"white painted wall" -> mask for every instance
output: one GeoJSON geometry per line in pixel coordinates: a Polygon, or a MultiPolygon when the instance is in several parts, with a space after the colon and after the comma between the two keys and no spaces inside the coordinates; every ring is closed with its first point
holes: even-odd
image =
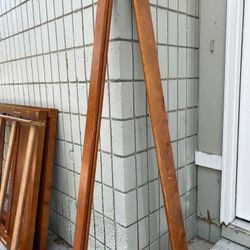
{"type": "MultiPolygon", "coordinates": [[[[50,228],[71,244],[74,230],[76,203],[78,189],[83,135],[86,116],[90,69],[92,52],[94,19],[96,7],[94,0],[1,0],[0,8],[0,101],[14,103],[58,108],[60,112],[59,116],[50,217],[50,228]]],[[[108,65],[100,143],[95,188],[94,204],[89,249],[142,249],[146,247],[153,249],[168,249],[168,237],[155,155],[153,145],[151,129],[147,109],[140,55],[130,0],[114,0],[114,7],[108,65]]],[[[172,143],[175,159],[182,205],[188,240],[196,234],[196,169],[194,163],[194,157],[197,130],[196,121],[198,75],[197,71],[198,41],[198,0],[151,0],[152,12],[162,77],[164,95],[169,116],[172,143]]]]}

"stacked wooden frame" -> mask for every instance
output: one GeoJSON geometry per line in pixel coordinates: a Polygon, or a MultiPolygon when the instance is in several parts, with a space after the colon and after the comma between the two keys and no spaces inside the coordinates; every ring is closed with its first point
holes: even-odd
{"type": "MultiPolygon", "coordinates": [[[[187,250],[187,245],[177,183],[173,156],[171,146],[169,130],[165,107],[159,67],[153,29],[149,0],[132,0],[135,14],[145,80],[147,96],[158,164],[164,202],[167,220],[171,246],[172,250],[187,250]]],[[[88,250],[88,243],[90,222],[91,210],[92,206],[98,144],[99,139],[104,87],[110,29],[110,24],[113,0],[98,0],[94,43],[88,106],[86,126],[80,180],[75,233],[74,242],[74,250],[88,250]]]]}
{"type": "Polygon", "coordinates": [[[0,204],[1,223],[0,224],[0,237],[2,242],[10,249],[46,249],[46,244],[48,223],[50,196],[50,190],[52,178],[52,172],[56,131],[57,117],[57,110],[50,109],[4,104],[0,104],[0,169],[1,177],[0,204]],[[4,141],[7,123],[11,125],[9,141],[4,141]],[[6,157],[3,171],[2,169],[4,142],[6,147],[6,157]],[[5,209],[3,209],[6,196],[7,186],[8,190],[7,204],[5,209]]]}

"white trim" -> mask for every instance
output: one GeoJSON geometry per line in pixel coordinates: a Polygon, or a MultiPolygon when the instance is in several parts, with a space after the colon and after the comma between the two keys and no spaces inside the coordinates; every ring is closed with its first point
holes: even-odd
{"type": "Polygon", "coordinates": [[[237,155],[238,128],[239,96],[240,75],[241,69],[240,65],[241,59],[242,30],[243,10],[243,0],[227,0],[227,18],[226,41],[226,50],[225,73],[224,103],[224,113],[223,136],[222,161],[222,176],[221,199],[221,213],[220,220],[227,225],[233,221],[235,217],[235,207],[236,185],[237,155]]]}
{"type": "Polygon", "coordinates": [[[237,193],[236,198],[236,216],[246,220],[250,223],[250,199],[248,199],[248,189],[250,180],[249,161],[249,149],[250,129],[249,131],[250,123],[250,83],[250,76],[249,72],[250,66],[250,7],[250,1],[246,0],[244,8],[244,25],[243,30],[244,30],[242,46],[242,56],[240,96],[239,121],[238,146],[237,173],[237,178],[236,189],[237,193]]]}
{"type": "Polygon", "coordinates": [[[196,151],[195,154],[195,163],[196,165],[204,167],[221,171],[222,167],[221,165],[222,159],[223,158],[219,155],[211,154],[199,151],[196,151]]]}

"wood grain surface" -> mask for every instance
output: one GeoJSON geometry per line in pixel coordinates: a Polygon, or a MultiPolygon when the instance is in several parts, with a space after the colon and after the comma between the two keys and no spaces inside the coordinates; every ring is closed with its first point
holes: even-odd
{"type": "Polygon", "coordinates": [[[99,138],[100,133],[101,117],[103,102],[103,98],[107,61],[108,48],[112,7],[112,0],[98,0],[96,20],[92,63],[89,94],[87,116],[85,131],[84,146],[83,151],[81,171],[77,207],[76,225],[74,239],[74,250],[88,249],[89,228],[90,226],[91,213],[93,198],[94,185],[99,138]]]}
{"type": "Polygon", "coordinates": [[[133,4],[135,13],[138,34],[144,73],[144,77],[146,85],[147,98],[149,106],[150,118],[152,127],[158,165],[161,182],[164,203],[168,226],[170,242],[172,250],[187,250],[187,243],[185,235],[184,224],[181,208],[177,181],[171,144],[167,117],[166,113],[163,93],[158,60],[155,40],[150,8],[149,0],[133,0],[133,4]]]}

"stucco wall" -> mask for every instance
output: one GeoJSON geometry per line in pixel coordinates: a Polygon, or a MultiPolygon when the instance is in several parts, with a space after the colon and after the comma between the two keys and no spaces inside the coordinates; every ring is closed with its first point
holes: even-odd
{"type": "MultiPolygon", "coordinates": [[[[93,43],[93,30],[96,5],[94,0],[25,0],[13,1],[5,0],[0,3],[0,101],[4,102],[59,108],[59,118],[57,135],[50,217],[50,228],[71,245],[73,238],[83,136],[86,116],[90,69],[93,43]]],[[[142,249],[148,247],[152,249],[167,249],[169,244],[157,167],[147,105],[137,37],[130,0],[114,0],[106,86],[105,91],[100,147],[98,159],[89,249],[142,249]]],[[[196,168],[194,164],[194,155],[196,144],[197,127],[198,57],[198,0],[151,0],[153,21],[159,56],[164,94],[168,114],[183,212],[188,239],[193,238],[196,233],[196,168]]]]}

